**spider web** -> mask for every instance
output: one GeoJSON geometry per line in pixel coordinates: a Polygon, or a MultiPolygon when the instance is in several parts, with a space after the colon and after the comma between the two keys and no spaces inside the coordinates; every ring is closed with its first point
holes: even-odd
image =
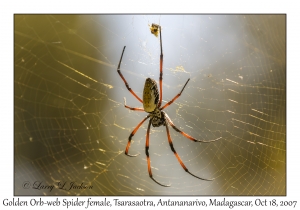
{"type": "Polygon", "coordinates": [[[189,15],[185,16],[93,15],[14,15],[14,44],[14,177],[15,195],[286,195],[286,15],[189,15]],[[214,181],[203,181],[191,176],[183,170],[169,147],[165,127],[151,128],[149,149],[153,176],[161,183],[172,184],[170,188],[161,187],[152,181],[148,175],[145,151],[145,137],[148,121],[143,124],[133,138],[129,153],[141,153],[138,157],[131,158],[123,154],[131,131],[147,114],[143,112],[134,112],[124,108],[122,97],[126,97],[128,106],[137,107],[143,106],[128,91],[117,72],[117,67],[124,44],[126,48],[121,67],[123,74],[132,89],[141,97],[145,78],[150,77],[158,81],[159,73],[159,39],[150,33],[149,26],[152,22],[162,25],[162,41],[164,57],[163,104],[170,100],[181,90],[187,79],[191,79],[181,96],[165,110],[176,126],[197,139],[210,140],[222,137],[220,141],[208,144],[192,142],[170,128],[171,135],[175,149],[191,173],[203,178],[214,178],[214,181]],[[39,181],[46,185],[55,185],[59,182],[74,182],[93,186],[93,189],[74,190],[22,189],[24,181],[34,182],[39,181]]]}

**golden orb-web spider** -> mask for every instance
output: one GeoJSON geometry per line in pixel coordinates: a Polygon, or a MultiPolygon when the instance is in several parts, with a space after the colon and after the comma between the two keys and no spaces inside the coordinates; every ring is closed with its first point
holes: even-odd
{"type": "Polygon", "coordinates": [[[151,179],[158,184],[165,187],[169,187],[171,185],[165,185],[160,183],[153,177],[151,169],[149,153],[149,140],[150,126],[157,127],[162,126],[160,125],[166,126],[166,130],[169,144],[171,149],[182,167],[186,172],[195,177],[199,179],[208,181],[212,181],[214,179],[209,179],[201,178],[189,172],[187,168],[184,164],[174,148],[173,145],[168,126],[168,123],[176,131],[180,133],[187,138],[193,141],[198,142],[202,142],[207,143],[216,141],[222,138],[221,137],[214,140],[206,141],[202,140],[198,140],[194,138],[182,131],[177,128],[173,123],[169,117],[163,110],[170,105],[181,95],[183,91],[190,79],[188,79],[180,92],[170,101],[161,107],[162,101],[162,94],[163,58],[162,42],[161,33],[161,26],[156,24],[152,24],[152,28],[156,28],[159,29],[160,37],[160,48],[161,52],[160,57],[160,70],[159,83],[160,91],[159,93],[156,81],[150,78],[146,79],[143,92],[143,100],[141,100],[129,86],[127,82],[121,72],[120,67],[122,59],[126,46],[124,46],[118,66],[117,71],[124,82],[126,87],[131,93],[135,98],[143,104],[143,108],[136,108],[130,107],[126,105],[126,100],[124,97],[124,102],[125,108],[136,111],[144,111],[148,113],[148,114],[135,128],[129,136],[127,145],[125,151],[125,155],[132,157],[139,155],[140,154],[133,155],[127,154],[130,146],[131,140],[134,135],[143,123],[149,118],[150,118],[147,130],[146,137],[146,142],[145,151],[147,158],[148,172],[151,179]]]}

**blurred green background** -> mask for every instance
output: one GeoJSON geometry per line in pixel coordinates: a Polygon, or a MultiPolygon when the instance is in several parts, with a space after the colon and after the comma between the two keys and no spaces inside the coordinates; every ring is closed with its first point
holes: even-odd
{"type": "Polygon", "coordinates": [[[61,15],[14,15],[14,179],[15,195],[286,195],[286,15],[61,15]],[[146,121],[133,138],[130,150],[131,154],[142,153],[133,159],[124,155],[129,134],[147,113],[130,111],[123,106],[123,97],[127,98],[127,105],[135,107],[143,106],[128,91],[116,71],[123,47],[126,46],[121,69],[131,88],[141,97],[145,78],[150,77],[158,81],[159,73],[159,39],[150,33],[149,27],[153,22],[162,25],[162,42],[164,55],[163,104],[172,99],[181,89],[187,79],[191,79],[180,98],[166,110],[175,125],[197,139],[208,140],[223,137],[219,142],[206,144],[192,142],[171,129],[174,147],[191,173],[204,178],[215,178],[213,182],[203,181],[192,177],[183,170],[170,149],[164,127],[151,129],[150,142],[150,155],[153,175],[159,181],[166,184],[170,183],[171,187],[163,188],[152,181],[148,175],[145,152],[146,121]],[[36,181],[46,186],[58,186],[57,182],[75,183],[93,187],[91,189],[74,189],[67,191],[56,188],[39,190],[32,188],[36,181]],[[25,180],[31,184],[29,190],[22,187],[25,180]]]}

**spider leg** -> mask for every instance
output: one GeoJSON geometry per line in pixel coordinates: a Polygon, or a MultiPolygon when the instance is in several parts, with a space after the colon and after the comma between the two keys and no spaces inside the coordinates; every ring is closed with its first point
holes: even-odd
{"type": "Polygon", "coordinates": [[[148,152],[149,148],[149,136],[150,130],[152,119],[149,120],[149,121],[146,137],[146,142],[145,151],[147,158],[148,172],[151,179],[158,184],[164,187],[168,187],[171,185],[165,185],[160,183],[156,180],[154,179],[152,174],[150,162],[149,151],[148,152]]]}
{"type": "Polygon", "coordinates": [[[174,130],[180,133],[187,138],[193,141],[197,142],[208,143],[216,141],[221,139],[223,137],[216,138],[218,139],[210,140],[198,140],[194,138],[186,133],[178,129],[171,120],[168,115],[164,112],[165,117],[170,124],[174,130]]]}
{"type": "Polygon", "coordinates": [[[166,123],[166,128],[168,139],[169,144],[171,149],[176,157],[178,161],[184,170],[191,175],[199,179],[207,181],[211,181],[214,179],[209,179],[201,178],[189,172],[188,170],[175,150],[173,146],[172,140],[170,134],[168,126],[168,123],[166,123]]]}
{"type": "Polygon", "coordinates": [[[129,137],[128,140],[128,141],[125,151],[125,155],[132,157],[138,156],[140,154],[132,155],[128,154],[128,151],[130,146],[131,140],[134,135],[142,124],[151,116],[149,115],[145,117],[136,127],[132,132],[129,137]]]}
{"type": "Polygon", "coordinates": [[[144,109],[142,108],[138,108],[130,107],[126,105],[126,99],[124,96],[124,104],[125,108],[127,108],[134,111],[144,111],[144,109]]]}
{"type": "Polygon", "coordinates": [[[130,91],[132,95],[142,103],[144,102],[135,94],[135,93],[129,86],[127,82],[122,74],[120,70],[121,63],[124,51],[125,51],[126,46],[124,46],[121,56],[118,66],[117,71],[124,82],[126,87],[128,90],[129,91],[130,91]]]}
{"type": "Polygon", "coordinates": [[[190,79],[187,80],[187,81],[180,92],[170,101],[161,108],[159,109],[162,110],[164,109],[173,103],[179,96],[181,96],[182,93],[190,79]]]}
{"type": "Polygon", "coordinates": [[[162,84],[163,68],[163,57],[162,42],[161,30],[161,26],[159,26],[160,36],[160,47],[161,51],[160,58],[160,73],[159,80],[160,92],[160,96],[158,105],[158,109],[161,106],[162,102],[162,84]]]}

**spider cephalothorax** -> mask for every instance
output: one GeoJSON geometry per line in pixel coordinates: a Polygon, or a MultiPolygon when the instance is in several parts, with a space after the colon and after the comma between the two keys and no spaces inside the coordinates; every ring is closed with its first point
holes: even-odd
{"type": "Polygon", "coordinates": [[[159,92],[156,81],[150,78],[146,79],[143,92],[143,100],[141,100],[129,86],[127,82],[121,72],[120,67],[123,55],[125,50],[125,45],[119,62],[117,71],[124,82],[127,89],[131,92],[133,96],[143,104],[143,108],[135,108],[127,106],[125,98],[124,97],[125,107],[131,110],[138,111],[144,111],[148,113],[148,114],[135,128],[129,136],[127,145],[125,150],[125,154],[131,157],[137,156],[138,154],[134,155],[128,154],[128,152],[132,138],[137,131],[144,122],[149,118],[150,118],[147,130],[146,137],[146,142],[145,151],[147,158],[148,171],[150,178],[158,184],[162,186],[167,187],[171,185],[165,185],[160,183],[154,179],[151,169],[149,150],[150,126],[157,127],[164,125],[166,129],[168,140],[170,147],[183,169],[188,173],[193,176],[199,179],[208,181],[212,181],[214,179],[207,179],[201,178],[189,172],[174,148],[170,134],[168,125],[170,125],[173,129],[192,141],[199,142],[207,143],[215,141],[221,139],[221,137],[214,140],[207,141],[203,140],[198,140],[194,138],[177,128],[166,113],[162,110],[172,104],[181,94],[189,81],[189,78],[180,92],[170,101],[161,107],[162,99],[162,94],[163,58],[162,44],[161,31],[161,27],[156,24],[152,24],[152,28],[157,28],[160,33],[160,48],[161,52],[160,57],[160,65],[159,88],[159,92]]]}
{"type": "Polygon", "coordinates": [[[152,119],[151,123],[153,127],[158,127],[162,125],[165,126],[166,124],[165,115],[164,117],[164,112],[160,110],[157,107],[153,113],[150,113],[150,119],[152,119]]]}

